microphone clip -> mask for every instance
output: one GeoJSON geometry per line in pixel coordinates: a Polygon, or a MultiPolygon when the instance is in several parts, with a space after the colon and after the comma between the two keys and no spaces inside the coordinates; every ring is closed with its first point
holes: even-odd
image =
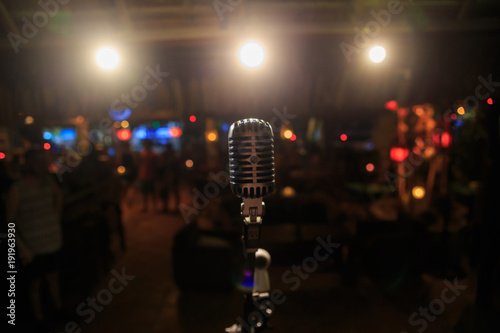
{"type": "Polygon", "coordinates": [[[261,198],[243,198],[243,202],[241,204],[241,214],[245,221],[245,223],[261,223],[261,218],[265,213],[265,204],[261,198]]]}
{"type": "Polygon", "coordinates": [[[241,213],[244,222],[243,229],[244,242],[247,253],[255,253],[258,249],[260,245],[260,238],[262,221],[262,217],[265,211],[265,205],[261,198],[256,198],[252,199],[248,198],[244,198],[241,207],[241,213]]]}

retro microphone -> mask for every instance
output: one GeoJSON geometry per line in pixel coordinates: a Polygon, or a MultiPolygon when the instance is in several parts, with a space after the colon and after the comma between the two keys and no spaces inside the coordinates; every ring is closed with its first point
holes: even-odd
{"type": "Polygon", "coordinates": [[[257,208],[257,215],[262,216],[263,212],[262,198],[272,193],[275,187],[274,162],[274,138],[272,129],[269,123],[255,118],[250,118],[237,121],[230,126],[228,142],[229,148],[229,163],[230,185],[231,189],[236,196],[242,198],[242,215],[252,215],[251,208],[257,208]]]}
{"type": "Polygon", "coordinates": [[[272,129],[269,123],[259,119],[250,118],[236,121],[231,125],[228,138],[230,187],[233,193],[238,197],[242,198],[241,211],[243,222],[243,240],[246,253],[247,268],[252,278],[252,290],[246,293],[243,314],[244,323],[236,324],[225,330],[231,333],[248,333],[261,332],[268,328],[267,319],[272,312],[272,308],[265,305],[269,303],[269,279],[266,271],[271,259],[269,253],[263,249],[259,249],[262,218],[265,212],[264,197],[272,193],[275,188],[274,159],[274,138],[272,129]],[[254,317],[255,312],[265,311],[266,316],[254,317]],[[257,309],[255,304],[260,304],[261,308],[257,309]]]}
{"type": "Polygon", "coordinates": [[[233,193],[242,198],[261,198],[271,193],[274,189],[275,182],[274,171],[274,138],[272,129],[269,123],[258,119],[251,118],[241,120],[232,124],[229,131],[229,157],[230,185],[233,193]]]}

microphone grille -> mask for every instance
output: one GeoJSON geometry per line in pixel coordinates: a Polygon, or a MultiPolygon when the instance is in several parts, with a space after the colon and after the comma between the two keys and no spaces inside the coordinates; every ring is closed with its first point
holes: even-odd
{"type": "Polygon", "coordinates": [[[274,164],[274,140],[272,128],[269,123],[259,119],[251,118],[247,118],[233,123],[230,128],[228,141],[229,149],[229,163],[230,183],[231,189],[236,196],[246,198],[260,198],[271,194],[274,190],[275,185],[274,164]]]}

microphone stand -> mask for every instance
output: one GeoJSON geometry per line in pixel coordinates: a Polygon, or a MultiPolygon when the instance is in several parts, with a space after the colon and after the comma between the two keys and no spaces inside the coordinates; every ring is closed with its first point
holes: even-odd
{"type": "Polygon", "coordinates": [[[261,198],[243,198],[243,202],[241,205],[241,213],[243,220],[243,242],[246,259],[246,265],[250,273],[250,279],[252,283],[251,289],[245,293],[243,311],[243,323],[233,325],[225,330],[226,333],[255,333],[262,332],[269,327],[268,320],[273,311],[270,302],[269,294],[270,290],[269,276],[267,270],[270,264],[271,258],[268,252],[259,248],[260,242],[262,220],[265,210],[265,205],[261,198]]]}

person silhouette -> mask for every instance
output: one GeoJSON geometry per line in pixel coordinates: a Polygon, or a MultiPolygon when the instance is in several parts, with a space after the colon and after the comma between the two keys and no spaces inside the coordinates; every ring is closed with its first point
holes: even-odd
{"type": "Polygon", "coordinates": [[[168,143],[164,152],[161,157],[162,162],[161,175],[161,181],[162,187],[161,194],[161,198],[163,202],[163,212],[170,212],[168,208],[169,206],[169,202],[170,194],[174,194],[175,204],[176,208],[179,205],[180,201],[179,185],[180,171],[179,158],[171,143],[168,143]]]}
{"type": "Polygon", "coordinates": [[[63,239],[61,221],[63,199],[61,190],[49,173],[44,151],[30,150],[25,153],[24,173],[21,179],[13,184],[9,191],[7,199],[7,222],[15,224],[15,237],[17,250],[23,265],[22,271],[26,276],[29,286],[29,291],[32,311],[38,326],[47,326],[48,322],[42,310],[41,297],[41,290],[42,279],[46,280],[53,303],[58,312],[62,312],[62,302],[60,294],[59,275],[63,239]]]}
{"type": "Polygon", "coordinates": [[[148,198],[152,200],[153,211],[155,208],[155,187],[154,185],[158,175],[159,161],[159,156],[152,150],[153,144],[151,140],[146,139],[142,141],[143,149],[140,154],[139,159],[139,169],[138,174],[142,195],[143,204],[142,211],[145,212],[148,210],[148,198]]]}

